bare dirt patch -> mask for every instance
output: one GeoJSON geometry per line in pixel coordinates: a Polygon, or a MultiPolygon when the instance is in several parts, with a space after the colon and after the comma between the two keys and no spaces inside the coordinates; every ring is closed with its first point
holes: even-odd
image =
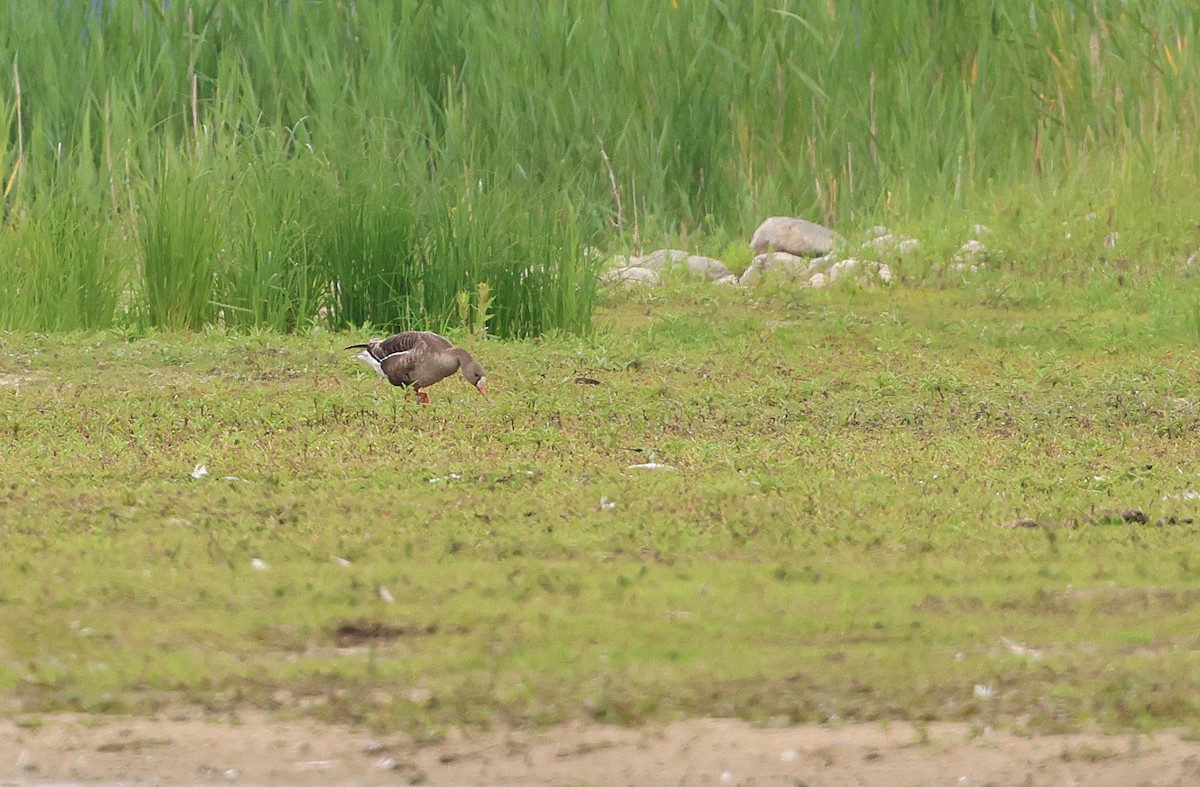
{"type": "Polygon", "coordinates": [[[541,731],[504,730],[467,734],[454,730],[436,744],[418,744],[403,735],[385,735],[303,721],[280,721],[265,715],[243,714],[235,720],[120,718],[69,716],[0,721],[0,783],[21,785],[45,783],[276,784],[551,784],[874,785],[1081,785],[1194,784],[1200,781],[1200,744],[1173,732],[1146,736],[1111,736],[1094,733],[1024,737],[998,732],[981,734],[962,724],[936,724],[920,729],[905,724],[881,725],[804,726],[766,729],[731,720],[703,719],[637,729],[575,724],[541,731]]]}

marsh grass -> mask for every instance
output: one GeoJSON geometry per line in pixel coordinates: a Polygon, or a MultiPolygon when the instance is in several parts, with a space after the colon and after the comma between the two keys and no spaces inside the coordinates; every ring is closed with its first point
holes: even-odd
{"type": "Polygon", "coordinates": [[[104,215],[87,195],[95,183],[87,183],[86,172],[82,180],[65,175],[30,201],[29,213],[12,219],[19,229],[2,235],[3,259],[0,263],[0,295],[6,305],[0,311],[0,325],[7,329],[41,329],[62,331],[105,328],[113,324],[125,278],[112,250],[104,215]]]}
{"type": "Polygon", "coordinates": [[[1015,271],[972,290],[729,291],[696,284],[604,295],[592,336],[553,335],[539,342],[455,337],[488,365],[491,401],[453,379],[434,388],[432,408],[413,406],[341,350],[357,334],[76,333],[51,341],[29,334],[0,335],[1,546],[0,630],[22,633],[0,641],[0,681],[8,710],[137,712],[188,703],[223,711],[253,706],[433,735],[453,724],[546,723],[581,717],[626,724],[693,713],[802,720],[955,719],[1056,731],[1094,722],[1121,730],[1190,723],[1200,707],[1194,553],[1200,412],[1194,397],[1197,345],[1186,318],[1200,283],[1180,277],[1137,288],[1035,287],[1015,271]],[[630,471],[650,450],[678,471],[630,471]],[[387,635],[339,636],[342,625],[387,635]],[[1149,522],[1126,521],[1121,512],[1136,507],[1149,522]]]}
{"type": "MultiPolygon", "coordinates": [[[[215,321],[292,331],[335,316],[337,328],[366,318],[379,325],[415,313],[431,325],[454,320],[454,299],[485,281],[494,293],[494,332],[505,336],[581,328],[594,268],[575,252],[588,244],[623,253],[666,242],[718,250],[746,237],[767,214],[796,214],[831,223],[846,234],[879,221],[943,226],[964,210],[973,222],[1011,226],[1027,236],[1043,215],[1068,212],[1089,193],[1116,210],[1123,236],[1140,252],[1195,244],[1177,182],[1195,191],[1200,106],[1189,76],[1200,68],[1191,3],[1065,5],[1039,1],[1020,8],[923,3],[609,3],[596,5],[448,2],[242,4],[208,0],[188,3],[76,4],[69,9],[15,4],[0,36],[0,109],[6,230],[27,255],[56,254],[82,267],[95,264],[97,234],[112,246],[105,264],[67,277],[108,276],[104,291],[121,293],[111,317],[88,317],[86,324],[145,322],[166,327],[215,321]],[[70,170],[83,223],[51,244],[36,234],[73,216],[42,196],[70,170]],[[514,283],[546,263],[563,270],[539,277],[527,298],[514,283]],[[359,242],[342,236],[357,227],[376,239],[359,242]],[[462,226],[470,217],[501,223],[481,229],[462,226]],[[1014,198],[1037,194],[1037,211],[1014,198]],[[206,217],[210,209],[222,214],[217,230],[206,217]]],[[[46,328],[76,324],[71,308],[10,281],[2,324],[46,328]]],[[[1079,249],[1051,261],[1069,277],[1091,269],[1089,254],[1079,249]]]]}
{"type": "Polygon", "coordinates": [[[209,188],[208,178],[194,171],[187,171],[187,163],[175,162],[174,166],[164,168],[142,213],[139,231],[139,243],[142,250],[140,279],[143,283],[147,325],[176,330],[195,330],[212,321],[216,314],[214,298],[223,254],[220,228],[226,219],[219,196],[209,188]]]}

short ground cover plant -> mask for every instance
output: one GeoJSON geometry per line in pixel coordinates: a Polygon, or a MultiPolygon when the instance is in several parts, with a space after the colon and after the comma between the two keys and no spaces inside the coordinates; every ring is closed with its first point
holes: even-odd
{"type": "Polygon", "coordinates": [[[449,724],[544,723],[582,717],[627,723],[702,713],[758,719],[962,719],[1060,730],[1093,721],[1119,727],[1191,724],[1200,701],[1196,655],[1197,405],[1193,280],[1176,277],[1137,289],[1055,289],[996,279],[944,290],[732,291],[701,285],[606,295],[592,335],[535,341],[457,338],[489,365],[490,401],[454,379],[437,386],[432,407],[415,405],[342,350],[357,334],[160,333],[6,334],[3,345],[0,493],[4,518],[0,602],[0,678],[8,711],[143,711],[183,702],[219,709],[261,706],[435,734],[449,724]],[[651,461],[675,469],[630,469],[651,461]]]}
{"type": "Polygon", "coordinates": [[[265,709],[436,736],[450,727],[594,720],[629,724],[711,714],[761,721],[950,720],[1052,732],[1092,724],[1122,730],[1194,725],[1200,706],[1197,573],[1200,298],[1197,214],[1200,51],[1194,3],[773,2],[231,2],[11,3],[0,36],[0,712],[25,714],[265,709]],[[694,282],[669,271],[655,288],[601,286],[615,258],[669,246],[720,257],[738,273],[752,264],[747,240],[763,218],[787,215],[822,222],[844,237],[846,257],[881,223],[920,242],[887,261],[890,287],[843,280],[826,291],[769,279],[754,288],[694,282]],[[443,331],[487,365],[489,400],[451,378],[421,407],[377,377],[343,348],[403,328],[443,331]],[[982,245],[963,261],[966,237],[982,245]]]}

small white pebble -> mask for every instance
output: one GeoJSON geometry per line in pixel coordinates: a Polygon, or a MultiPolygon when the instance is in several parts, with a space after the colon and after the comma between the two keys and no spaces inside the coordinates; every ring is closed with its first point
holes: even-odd
{"type": "Polygon", "coordinates": [[[599,505],[601,510],[610,511],[617,509],[617,503],[605,496],[601,498],[599,505]]]}
{"type": "Polygon", "coordinates": [[[720,783],[727,785],[731,785],[735,783],[735,778],[731,771],[723,771],[720,777],[720,783]]]}
{"type": "Polygon", "coordinates": [[[268,569],[268,565],[264,561],[259,558],[253,558],[251,561],[251,565],[255,570],[264,571],[268,569]]]}
{"type": "Polygon", "coordinates": [[[782,752],[779,759],[783,762],[795,762],[798,758],[798,753],[794,750],[790,749],[782,752]]]}
{"type": "Polygon", "coordinates": [[[315,760],[313,761],[307,761],[296,763],[296,768],[304,770],[326,771],[336,762],[332,760],[315,760]]]}
{"type": "Polygon", "coordinates": [[[381,585],[378,588],[378,595],[383,601],[389,604],[395,603],[395,598],[385,586],[381,585]]]}
{"type": "Polygon", "coordinates": [[[336,555],[330,555],[331,559],[335,562],[342,566],[351,566],[352,562],[349,560],[336,555]]]}
{"type": "Polygon", "coordinates": [[[225,779],[229,781],[233,781],[237,780],[240,774],[237,769],[232,768],[225,771],[223,775],[225,779]]]}

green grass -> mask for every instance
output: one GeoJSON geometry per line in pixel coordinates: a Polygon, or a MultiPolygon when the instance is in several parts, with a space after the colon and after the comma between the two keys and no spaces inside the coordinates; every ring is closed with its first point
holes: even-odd
{"type": "Polygon", "coordinates": [[[700,286],[607,295],[589,339],[558,335],[539,342],[458,338],[488,365],[490,401],[453,379],[433,389],[434,406],[419,408],[340,349],[359,334],[101,333],[0,335],[0,507],[0,631],[0,700],[7,711],[143,711],[186,703],[222,710],[258,706],[435,735],[449,724],[544,723],[580,717],[629,723],[697,714],[796,719],[960,719],[1057,731],[1093,721],[1118,729],[1191,723],[1200,705],[1196,533],[1197,338],[1191,329],[1197,282],[1169,277],[1138,288],[1044,287],[1012,274],[944,290],[733,291],[700,286]],[[335,632],[346,621],[392,626],[392,637],[340,645],[335,632]],[[650,448],[677,472],[627,470],[645,459],[650,448]],[[1130,507],[1146,513],[1148,525],[1121,521],[1130,507]],[[1039,651],[1037,659],[1012,653],[1004,640],[1039,651]],[[1037,529],[1004,526],[1023,516],[1040,521],[1037,529]],[[975,684],[993,687],[993,699],[976,697],[975,684]]]}
{"type": "MultiPolygon", "coordinates": [[[[664,244],[725,254],[734,268],[744,267],[743,242],[767,215],[797,215],[831,224],[847,236],[878,222],[940,228],[981,222],[1032,234],[1037,254],[1055,247],[1061,221],[1097,213],[1095,241],[1118,230],[1131,250],[1192,251],[1200,105],[1191,75],[1200,69],[1192,2],[979,4],[823,2],[497,2],[398,0],[386,2],[141,2],[13,5],[0,36],[0,252],[0,328],[26,330],[242,325],[285,331],[390,323],[417,313],[421,328],[457,323],[457,299],[486,283],[494,301],[492,334],[509,337],[586,331],[595,269],[581,252],[589,244],[607,253],[642,253],[664,244]]],[[[1072,275],[1085,255],[1053,258],[1072,275]]]]}

